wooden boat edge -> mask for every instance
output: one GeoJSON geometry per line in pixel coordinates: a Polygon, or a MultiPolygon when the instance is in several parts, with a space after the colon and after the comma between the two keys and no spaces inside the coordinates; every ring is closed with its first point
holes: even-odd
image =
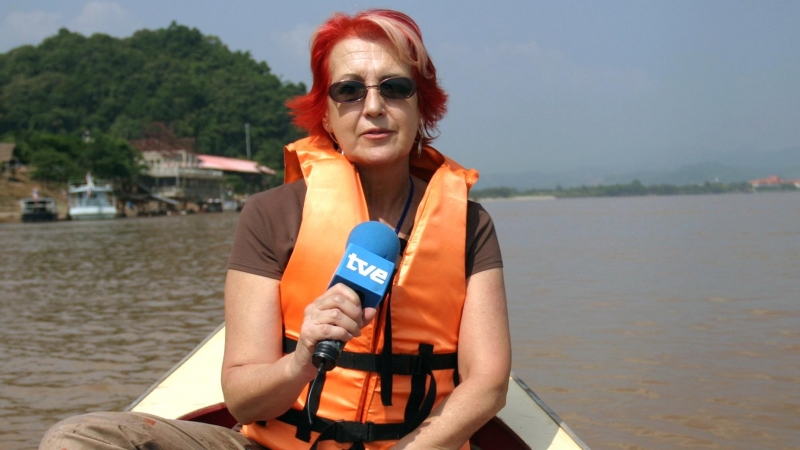
{"type": "MultiPolygon", "coordinates": [[[[144,401],[155,391],[169,378],[173,376],[184,364],[199,353],[206,345],[210,341],[216,338],[219,339],[220,333],[224,333],[225,324],[224,322],[210,333],[185,356],[170,369],[166,372],[141,395],[123,410],[126,411],[140,411],[144,401]]],[[[168,418],[178,418],[176,417],[165,417],[168,418]]]]}
{"type": "MultiPolygon", "coordinates": [[[[559,430],[554,440],[562,440],[567,441],[564,445],[569,446],[568,440],[574,442],[576,448],[583,450],[589,450],[589,448],[577,435],[527,384],[512,371],[510,378],[513,383],[509,383],[509,391],[516,389],[522,390],[531,399],[536,403],[541,410],[545,412],[548,416],[558,428],[559,430]],[[567,436],[560,436],[561,433],[567,436]]],[[[497,417],[505,422],[511,422],[512,420],[505,412],[505,408],[498,413],[497,417]]],[[[517,430],[511,427],[519,435],[522,431],[517,430]]],[[[512,396],[510,393],[508,397],[512,396]]]]}

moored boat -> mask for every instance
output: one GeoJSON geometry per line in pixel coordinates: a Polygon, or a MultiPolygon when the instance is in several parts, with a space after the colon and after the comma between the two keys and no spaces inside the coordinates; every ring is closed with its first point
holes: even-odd
{"type": "Polygon", "coordinates": [[[88,220],[111,219],[117,217],[117,210],[111,184],[107,183],[95,183],[90,174],[87,174],[84,183],[69,186],[68,190],[69,198],[69,217],[74,220],[88,220]]]}
{"type": "Polygon", "coordinates": [[[57,220],[57,209],[56,202],[51,198],[34,196],[33,198],[25,198],[20,200],[21,209],[22,213],[21,218],[23,222],[44,222],[57,220]]]}
{"type": "MultiPolygon", "coordinates": [[[[199,345],[125,410],[148,413],[171,419],[188,420],[230,427],[237,424],[225,407],[220,381],[224,343],[224,324],[212,333],[199,345]]],[[[494,418],[473,435],[470,441],[473,446],[485,450],[501,449],[506,450],[524,449],[539,450],[571,450],[588,448],[550,408],[520,379],[512,374],[509,383],[506,405],[494,418]]]]}

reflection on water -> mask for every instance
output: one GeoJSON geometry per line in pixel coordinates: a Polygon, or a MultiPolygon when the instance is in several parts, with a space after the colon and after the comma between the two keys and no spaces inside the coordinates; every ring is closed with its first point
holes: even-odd
{"type": "MultiPolygon", "coordinates": [[[[514,370],[593,448],[657,449],[690,448],[800,448],[800,195],[794,194],[486,202],[497,224],[504,252],[514,348],[514,370]]],[[[46,428],[59,419],[85,411],[123,409],[223,320],[222,295],[225,268],[238,214],[228,213],[192,216],[1,226],[0,236],[0,449],[34,448],[46,428]]]]}

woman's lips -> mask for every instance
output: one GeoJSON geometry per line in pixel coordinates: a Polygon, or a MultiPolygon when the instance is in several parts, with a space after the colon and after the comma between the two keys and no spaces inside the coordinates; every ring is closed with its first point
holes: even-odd
{"type": "Polygon", "coordinates": [[[380,128],[371,128],[362,133],[363,137],[376,140],[383,139],[387,137],[391,134],[391,130],[380,128]]]}

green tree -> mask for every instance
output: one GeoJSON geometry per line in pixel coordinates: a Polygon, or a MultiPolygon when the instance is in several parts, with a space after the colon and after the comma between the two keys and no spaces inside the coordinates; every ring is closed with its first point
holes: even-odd
{"type": "Polygon", "coordinates": [[[149,124],[159,122],[166,124],[179,138],[194,138],[197,152],[242,158],[246,155],[244,125],[250,123],[250,139],[258,160],[276,169],[282,167],[282,147],[303,135],[292,124],[285,105],[286,99],[307,92],[303,84],[284,81],[275,76],[266,62],[256,62],[248,52],[231,52],[217,37],[204,35],[198,30],[173,23],[165,29],[138,31],[128,38],[118,39],[100,33],[88,37],[63,29],[37,46],[23,46],[0,55],[0,134],[34,131],[62,135],[78,136],[86,130],[127,139],[138,139],[149,124]]]}
{"type": "Polygon", "coordinates": [[[75,136],[63,136],[32,132],[27,134],[19,144],[19,154],[21,162],[28,164],[33,168],[31,175],[33,179],[58,183],[64,183],[73,178],[80,176],[81,170],[80,164],[81,156],[81,140],[75,136]]]}
{"type": "Polygon", "coordinates": [[[118,185],[133,179],[142,172],[144,166],[139,152],[123,139],[111,137],[104,134],[97,134],[84,144],[81,165],[97,177],[101,179],[112,180],[118,185]]]}
{"type": "Polygon", "coordinates": [[[91,172],[96,178],[112,181],[118,189],[130,189],[136,176],[140,174],[143,168],[140,153],[124,139],[113,137],[100,132],[90,133],[88,139],[83,139],[79,136],[67,135],[58,135],[40,132],[27,132],[18,139],[20,158],[22,162],[31,166],[33,179],[65,184],[70,181],[82,180],[87,172],[91,172]]]}
{"type": "Polygon", "coordinates": [[[73,159],[68,154],[60,152],[51,147],[44,147],[35,152],[31,158],[31,163],[34,168],[31,175],[33,179],[59,183],[65,183],[76,176],[79,170],[73,159]]]}

